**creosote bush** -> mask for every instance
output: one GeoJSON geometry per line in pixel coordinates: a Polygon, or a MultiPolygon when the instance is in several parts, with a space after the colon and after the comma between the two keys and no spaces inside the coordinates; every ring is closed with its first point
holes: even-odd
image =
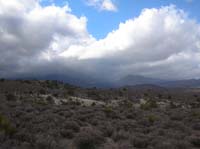
{"type": "Polygon", "coordinates": [[[158,120],[158,117],[154,115],[148,115],[147,118],[150,123],[153,123],[158,120]]]}
{"type": "Polygon", "coordinates": [[[65,122],[64,123],[64,128],[68,130],[73,130],[75,132],[79,132],[80,128],[79,124],[77,122],[73,121],[67,121],[65,122]]]}
{"type": "Polygon", "coordinates": [[[39,93],[43,95],[46,94],[46,93],[45,89],[41,89],[40,88],[39,93]]]}
{"type": "Polygon", "coordinates": [[[140,148],[147,148],[149,143],[148,139],[144,136],[132,136],[130,140],[131,144],[135,147],[140,148]]]}
{"type": "Polygon", "coordinates": [[[45,100],[41,99],[38,99],[34,101],[34,104],[39,105],[43,105],[43,106],[47,105],[47,101],[46,103],[45,100]]]}
{"type": "Polygon", "coordinates": [[[6,100],[10,101],[14,101],[18,99],[17,98],[14,94],[10,93],[8,94],[6,94],[6,100]]]}
{"type": "Polygon", "coordinates": [[[7,118],[0,114],[0,133],[1,131],[8,135],[13,135],[16,131],[16,130],[7,119],[7,118]]]}
{"type": "Polygon", "coordinates": [[[155,108],[159,107],[158,106],[156,101],[154,100],[147,100],[146,102],[141,104],[140,107],[141,109],[145,110],[149,110],[155,108]]]}
{"type": "Polygon", "coordinates": [[[100,147],[98,146],[101,146],[105,141],[105,139],[101,133],[101,132],[96,129],[95,129],[88,127],[86,128],[84,128],[74,139],[74,143],[76,147],[76,149],[96,149],[100,147]]]}
{"type": "Polygon", "coordinates": [[[196,136],[191,136],[190,139],[191,144],[195,145],[194,146],[199,148],[200,146],[200,138],[196,136]]]}
{"type": "Polygon", "coordinates": [[[96,103],[94,102],[90,105],[92,106],[96,106],[96,103]]]}
{"type": "Polygon", "coordinates": [[[191,110],[191,115],[193,118],[200,119],[200,111],[197,111],[193,110],[192,112],[191,110]]]}
{"type": "Polygon", "coordinates": [[[54,104],[54,100],[52,96],[47,96],[46,101],[51,104],[54,104]]]}
{"type": "Polygon", "coordinates": [[[113,108],[110,106],[105,106],[104,111],[106,114],[112,113],[113,112],[113,108]]]}
{"type": "Polygon", "coordinates": [[[67,129],[62,129],[60,133],[62,137],[69,139],[72,139],[74,136],[74,131],[72,130],[67,130],[69,129],[65,130],[67,129]]]}

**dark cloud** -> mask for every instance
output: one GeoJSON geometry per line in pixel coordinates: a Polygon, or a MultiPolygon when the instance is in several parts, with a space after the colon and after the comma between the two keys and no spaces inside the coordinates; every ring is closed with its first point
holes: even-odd
{"type": "Polygon", "coordinates": [[[46,76],[53,74],[58,74],[64,76],[71,76],[73,75],[78,77],[89,76],[111,80],[131,74],[136,74],[153,77],[175,79],[192,78],[200,76],[200,26],[198,22],[187,17],[187,14],[174,6],[168,6],[157,9],[144,9],[137,18],[130,19],[125,22],[120,24],[118,29],[109,33],[105,39],[97,40],[87,32],[87,18],[83,16],[79,18],[73,14],[67,5],[63,7],[53,6],[48,6],[42,7],[38,0],[32,0],[28,1],[22,0],[8,0],[0,2],[0,76],[4,77],[27,76],[31,77],[46,76]]]}

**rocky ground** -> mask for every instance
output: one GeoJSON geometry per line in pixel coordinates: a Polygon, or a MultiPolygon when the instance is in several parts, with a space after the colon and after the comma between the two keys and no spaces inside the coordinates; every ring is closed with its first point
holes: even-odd
{"type": "Polygon", "coordinates": [[[0,80],[0,149],[138,149],[142,148],[153,149],[196,149],[200,148],[200,93],[196,88],[195,92],[182,90],[168,91],[161,89],[153,89],[149,87],[135,90],[127,88],[113,89],[84,89],[72,86],[55,81],[16,81],[0,80]]]}

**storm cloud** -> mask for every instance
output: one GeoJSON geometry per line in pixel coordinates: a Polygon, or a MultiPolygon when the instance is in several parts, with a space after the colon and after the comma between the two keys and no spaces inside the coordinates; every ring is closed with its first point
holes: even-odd
{"type": "Polygon", "coordinates": [[[118,29],[111,31],[105,38],[98,40],[89,33],[87,29],[87,16],[77,17],[73,13],[68,5],[62,7],[53,5],[49,6],[41,6],[39,0],[0,0],[0,77],[14,77],[17,75],[31,76],[55,74],[67,75],[73,73],[86,75],[109,78],[119,78],[127,75],[134,74],[157,78],[170,79],[176,79],[197,78],[200,74],[200,23],[188,17],[187,13],[173,5],[157,8],[144,9],[139,16],[120,23],[118,29]]]}

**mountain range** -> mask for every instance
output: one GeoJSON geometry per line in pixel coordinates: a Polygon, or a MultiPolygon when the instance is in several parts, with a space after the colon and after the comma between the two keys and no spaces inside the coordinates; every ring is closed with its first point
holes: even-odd
{"type": "Polygon", "coordinates": [[[53,80],[57,80],[74,85],[82,87],[91,88],[89,87],[108,88],[114,88],[126,86],[145,85],[155,85],[163,87],[167,87],[171,88],[175,87],[184,88],[199,88],[200,86],[200,79],[177,80],[165,80],[154,78],[146,77],[139,75],[130,75],[126,76],[114,81],[103,79],[85,75],[81,75],[81,77],[77,75],[65,75],[51,74],[53,75],[35,77],[35,78],[26,77],[18,78],[16,79],[28,79],[53,80]]]}

